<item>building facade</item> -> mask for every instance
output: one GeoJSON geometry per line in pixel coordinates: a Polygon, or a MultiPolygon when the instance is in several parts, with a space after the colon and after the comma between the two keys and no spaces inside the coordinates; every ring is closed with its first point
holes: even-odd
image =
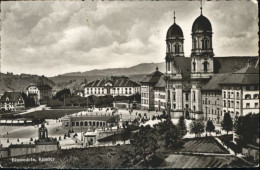
{"type": "Polygon", "coordinates": [[[35,102],[36,105],[45,104],[52,98],[52,87],[49,85],[44,84],[40,84],[36,85],[32,84],[27,87],[27,95],[29,98],[33,98],[35,102]]]}
{"type": "Polygon", "coordinates": [[[130,96],[134,94],[140,93],[140,85],[137,83],[131,80],[127,77],[121,76],[123,77],[117,77],[113,76],[108,79],[98,80],[93,81],[85,85],[84,92],[85,97],[87,97],[91,95],[100,96],[110,95],[115,96],[130,96]]]}
{"type": "Polygon", "coordinates": [[[152,73],[147,75],[141,82],[141,108],[145,110],[158,110],[165,109],[165,89],[164,74],[158,70],[158,66],[155,71],[152,73]]]}
{"type": "Polygon", "coordinates": [[[13,111],[20,110],[25,108],[25,103],[23,98],[20,92],[5,92],[3,96],[1,97],[0,102],[1,110],[9,111],[13,111]]]}
{"type": "MultiPolygon", "coordinates": [[[[212,40],[213,38],[213,31],[211,23],[208,18],[203,15],[201,7],[201,14],[195,20],[192,26],[191,39],[192,37],[192,49],[189,57],[185,57],[183,49],[184,47],[184,37],[181,27],[175,22],[176,18],[174,15],[174,22],[169,28],[166,35],[166,54],[165,61],[166,65],[165,80],[165,104],[167,112],[174,118],[182,117],[206,120],[211,120],[215,123],[219,124],[223,120],[224,113],[229,112],[233,118],[237,115],[244,115],[250,113],[259,113],[259,58],[246,56],[216,57],[214,56],[212,40]],[[232,80],[231,82],[227,80],[232,80]]],[[[155,109],[154,91],[148,83],[142,83],[141,89],[142,101],[143,108],[155,109]]]]}
{"type": "Polygon", "coordinates": [[[65,127],[71,128],[78,127],[86,127],[89,129],[96,129],[100,128],[113,127],[118,125],[119,118],[116,116],[114,116],[107,114],[108,115],[104,114],[103,115],[92,113],[86,113],[88,114],[76,115],[67,115],[62,118],[62,126],[65,127]]]}

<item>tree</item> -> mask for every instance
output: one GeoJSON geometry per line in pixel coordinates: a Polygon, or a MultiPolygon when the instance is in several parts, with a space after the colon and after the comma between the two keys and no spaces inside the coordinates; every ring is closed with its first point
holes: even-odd
{"type": "Polygon", "coordinates": [[[147,159],[146,157],[151,154],[155,154],[155,153],[158,148],[157,137],[156,139],[155,129],[150,127],[149,125],[148,125],[144,127],[142,126],[140,127],[139,132],[135,133],[132,140],[131,139],[131,143],[134,147],[135,155],[136,158],[138,155],[141,156],[143,158],[143,162],[145,167],[147,167],[147,159]]]}
{"type": "Polygon", "coordinates": [[[181,140],[182,136],[181,129],[177,126],[176,126],[172,123],[171,119],[166,119],[165,121],[158,123],[155,127],[157,131],[157,135],[162,143],[162,145],[169,148],[173,148],[179,146],[181,144],[181,140]]]}
{"type": "Polygon", "coordinates": [[[189,126],[190,126],[190,132],[195,134],[195,137],[199,137],[202,135],[200,134],[204,132],[204,123],[200,121],[192,121],[189,126]]]}
{"type": "Polygon", "coordinates": [[[181,132],[182,137],[186,135],[187,131],[186,123],[184,118],[182,115],[179,119],[178,126],[181,132]]]}
{"type": "Polygon", "coordinates": [[[210,120],[208,120],[206,126],[206,131],[210,133],[211,136],[211,131],[212,133],[215,129],[215,127],[212,121],[210,120]]]}
{"type": "Polygon", "coordinates": [[[24,100],[25,104],[25,107],[32,107],[36,106],[36,104],[33,98],[28,96],[27,95],[26,93],[22,92],[21,95],[24,100]]]}
{"type": "Polygon", "coordinates": [[[233,128],[233,124],[232,119],[229,113],[225,113],[223,120],[221,123],[221,125],[224,131],[225,130],[227,133],[227,135],[230,130],[231,132],[233,128]]]}
{"type": "Polygon", "coordinates": [[[122,141],[123,139],[124,143],[125,145],[125,141],[130,138],[131,131],[129,127],[125,128],[125,125],[121,133],[122,141]]]}
{"type": "Polygon", "coordinates": [[[241,116],[236,119],[234,125],[234,132],[237,136],[238,137],[236,140],[238,143],[244,145],[250,143],[254,143],[259,134],[259,114],[252,114],[250,113],[245,116],[241,116]]]}

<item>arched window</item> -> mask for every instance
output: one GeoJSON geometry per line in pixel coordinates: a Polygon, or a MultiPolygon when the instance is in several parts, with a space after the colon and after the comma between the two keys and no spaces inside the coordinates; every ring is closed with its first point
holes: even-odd
{"type": "Polygon", "coordinates": [[[88,126],[88,122],[85,122],[85,126],[88,126]]]}
{"type": "Polygon", "coordinates": [[[196,101],[195,98],[196,98],[195,91],[193,91],[193,101],[195,102],[196,101]]]}
{"type": "Polygon", "coordinates": [[[208,49],[209,47],[209,40],[206,38],[205,38],[201,40],[202,42],[202,49],[205,50],[203,49],[208,49]]]}
{"type": "Polygon", "coordinates": [[[207,72],[209,63],[206,61],[204,61],[203,64],[204,72],[207,72]]]}
{"type": "Polygon", "coordinates": [[[178,54],[180,51],[180,47],[179,43],[175,43],[177,44],[174,44],[175,52],[175,54],[178,54]]]}
{"type": "Polygon", "coordinates": [[[224,92],[224,98],[226,98],[226,92],[224,92]]]}
{"type": "Polygon", "coordinates": [[[251,95],[250,94],[246,94],[245,97],[245,99],[251,99],[251,95]]]}
{"type": "Polygon", "coordinates": [[[196,111],[196,106],[193,106],[193,110],[196,111]]]}
{"type": "Polygon", "coordinates": [[[177,93],[173,92],[173,101],[176,101],[176,94],[177,93]]]}
{"type": "Polygon", "coordinates": [[[224,100],[224,104],[223,104],[225,108],[226,106],[226,100],[224,100]]]}
{"type": "Polygon", "coordinates": [[[193,38],[193,49],[196,49],[197,47],[196,40],[197,39],[193,38]]]}
{"type": "Polygon", "coordinates": [[[193,65],[193,71],[196,71],[196,62],[194,60],[193,65]]]}

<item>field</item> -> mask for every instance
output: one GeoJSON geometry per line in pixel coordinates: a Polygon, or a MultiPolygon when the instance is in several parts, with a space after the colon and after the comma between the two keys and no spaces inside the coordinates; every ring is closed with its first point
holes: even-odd
{"type": "Polygon", "coordinates": [[[60,118],[66,115],[67,113],[67,115],[79,112],[84,110],[86,109],[66,109],[62,110],[44,110],[33,112],[27,114],[21,115],[24,117],[33,117],[39,119],[55,119],[60,118]]]}
{"type": "Polygon", "coordinates": [[[243,161],[239,158],[232,156],[224,156],[204,155],[171,155],[164,161],[166,161],[166,165],[163,167],[168,168],[238,168],[249,167],[250,165],[243,161]]]}
{"type": "Polygon", "coordinates": [[[228,152],[225,148],[218,143],[213,137],[206,137],[206,138],[188,139],[186,139],[183,147],[185,147],[180,150],[182,152],[192,152],[199,153],[197,152],[204,153],[220,153],[227,154],[228,152]]]}

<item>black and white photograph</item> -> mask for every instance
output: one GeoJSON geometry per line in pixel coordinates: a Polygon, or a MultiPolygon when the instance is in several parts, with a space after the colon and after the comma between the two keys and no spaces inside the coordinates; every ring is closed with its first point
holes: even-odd
{"type": "Polygon", "coordinates": [[[0,3],[0,168],[31,169],[178,169],[205,168],[259,168],[259,16],[257,0],[175,0],[169,1],[159,0],[3,0],[0,3]]]}

